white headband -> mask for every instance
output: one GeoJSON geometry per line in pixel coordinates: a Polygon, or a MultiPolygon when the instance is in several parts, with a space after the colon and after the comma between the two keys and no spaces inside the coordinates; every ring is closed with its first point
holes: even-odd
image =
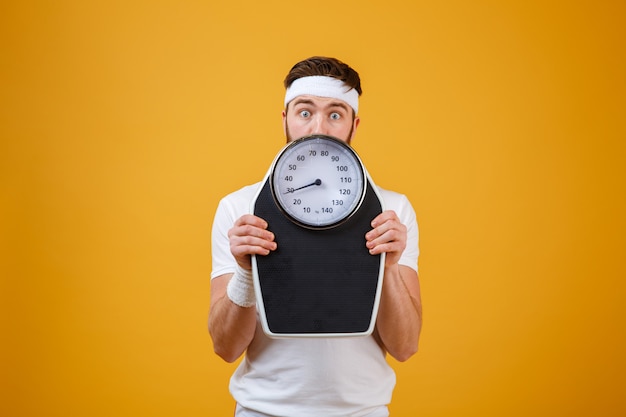
{"type": "Polygon", "coordinates": [[[288,103],[296,97],[302,95],[309,95],[321,97],[328,97],[342,100],[352,107],[356,115],[358,112],[359,95],[356,89],[349,87],[340,80],[329,76],[309,76],[296,79],[286,91],[284,103],[286,108],[288,103]]]}

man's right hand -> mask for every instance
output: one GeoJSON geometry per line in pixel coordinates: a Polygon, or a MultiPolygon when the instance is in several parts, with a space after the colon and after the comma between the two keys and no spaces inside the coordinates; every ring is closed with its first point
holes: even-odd
{"type": "Polygon", "coordinates": [[[267,229],[268,225],[266,221],[258,217],[251,214],[247,214],[236,220],[235,223],[228,233],[231,253],[235,258],[241,268],[248,270],[252,268],[250,255],[267,255],[277,248],[274,234],[267,229]]]}

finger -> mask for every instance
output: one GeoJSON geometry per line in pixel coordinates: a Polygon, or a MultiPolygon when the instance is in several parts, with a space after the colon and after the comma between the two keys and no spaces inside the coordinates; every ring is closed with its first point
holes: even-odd
{"type": "Polygon", "coordinates": [[[268,255],[272,249],[265,247],[257,245],[239,245],[231,247],[231,252],[235,258],[246,257],[250,255],[268,255]]]}
{"type": "Polygon", "coordinates": [[[251,255],[262,256],[266,256],[270,254],[272,250],[271,249],[253,245],[240,245],[242,246],[231,247],[231,252],[239,264],[246,269],[249,269],[251,266],[251,255]]]}
{"type": "Polygon", "coordinates": [[[238,218],[235,222],[234,227],[245,225],[249,225],[257,227],[264,229],[267,229],[268,225],[265,220],[257,216],[251,214],[247,214],[238,218]]]}
{"type": "Polygon", "coordinates": [[[394,241],[377,245],[369,249],[369,253],[374,256],[378,255],[385,254],[385,267],[390,266],[398,263],[404,250],[405,245],[400,242],[394,241]]]}
{"type": "Polygon", "coordinates": [[[403,249],[403,248],[400,242],[391,241],[393,242],[380,243],[369,248],[369,253],[373,255],[384,253],[391,254],[400,253],[403,249]]]}
{"type": "Polygon", "coordinates": [[[394,229],[387,231],[381,235],[366,241],[366,246],[369,250],[375,248],[378,246],[393,243],[397,245],[398,250],[404,250],[406,243],[406,234],[401,231],[394,229]]]}
{"type": "Polygon", "coordinates": [[[394,210],[387,210],[385,211],[384,211],[374,218],[370,225],[374,228],[375,228],[388,221],[399,221],[399,220],[394,210]]]}
{"type": "Polygon", "coordinates": [[[239,238],[251,237],[269,241],[274,241],[275,237],[272,232],[255,226],[249,225],[244,225],[235,227],[229,230],[228,235],[230,239],[239,238]]]}
{"type": "Polygon", "coordinates": [[[235,236],[231,237],[230,242],[231,247],[249,246],[266,248],[267,249],[274,250],[276,247],[276,243],[272,240],[261,237],[257,237],[252,235],[243,235],[241,236],[235,236]]]}
{"type": "Polygon", "coordinates": [[[406,228],[403,224],[396,220],[392,220],[390,219],[370,231],[366,235],[366,241],[372,241],[376,240],[380,241],[380,239],[386,236],[388,240],[392,240],[397,239],[397,236],[406,236],[406,228]]]}

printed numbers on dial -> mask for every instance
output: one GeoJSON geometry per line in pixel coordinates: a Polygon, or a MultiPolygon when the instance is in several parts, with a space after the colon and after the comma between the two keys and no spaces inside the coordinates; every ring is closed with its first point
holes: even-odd
{"type": "Polygon", "coordinates": [[[329,136],[317,135],[299,139],[286,146],[276,159],[272,171],[271,185],[274,199],[284,214],[299,225],[310,228],[327,228],[339,225],[357,211],[364,197],[366,181],[364,167],[358,156],[349,145],[329,136]]]}

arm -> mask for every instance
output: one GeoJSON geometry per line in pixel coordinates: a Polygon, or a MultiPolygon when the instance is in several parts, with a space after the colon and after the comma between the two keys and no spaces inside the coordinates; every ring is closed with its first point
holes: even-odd
{"type": "Polygon", "coordinates": [[[419,280],[417,272],[411,268],[397,264],[406,246],[407,236],[407,230],[393,211],[385,211],[375,218],[372,223],[373,229],[366,234],[366,245],[371,254],[386,253],[383,284],[376,326],[377,335],[386,350],[397,360],[404,361],[411,357],[417,351],[422,322],[422,313],[419,280]]]}
{"type": "Polygon", "coordinates": [[[235,361],[246,349],[252,340],[255,331],[256,321],[256,307],[241,307],[232,302],[228,297],[226,293],[228,283],[234,274],[226,274],[215,278],[211,282],[211,304],[209,316],[209,330],[213,343],[215,353],[229,363],[235,361]]]}
{"type": "MultiPolygon", "coordinates": [[[[246,350],[253,338],[256,326],[256,306],[244,307],[238,305],[229,298],[227,288],[234,274],[225,274],[213,279],[211,283],[211,305],[209,313],[209,330],[213,343],[215,352],[227,362],[233,362],[246,350]]],[[[228,233],[230,250],[240,268],[246,271],[251,271],[251,255],[267,255],[272,250],[277,249],[273,234],[267,230],[267,222],[253,215],[244,215],[238,219],[228,233]]],[[[248,287],[253,291],[252,282],[248,287]]]]}

